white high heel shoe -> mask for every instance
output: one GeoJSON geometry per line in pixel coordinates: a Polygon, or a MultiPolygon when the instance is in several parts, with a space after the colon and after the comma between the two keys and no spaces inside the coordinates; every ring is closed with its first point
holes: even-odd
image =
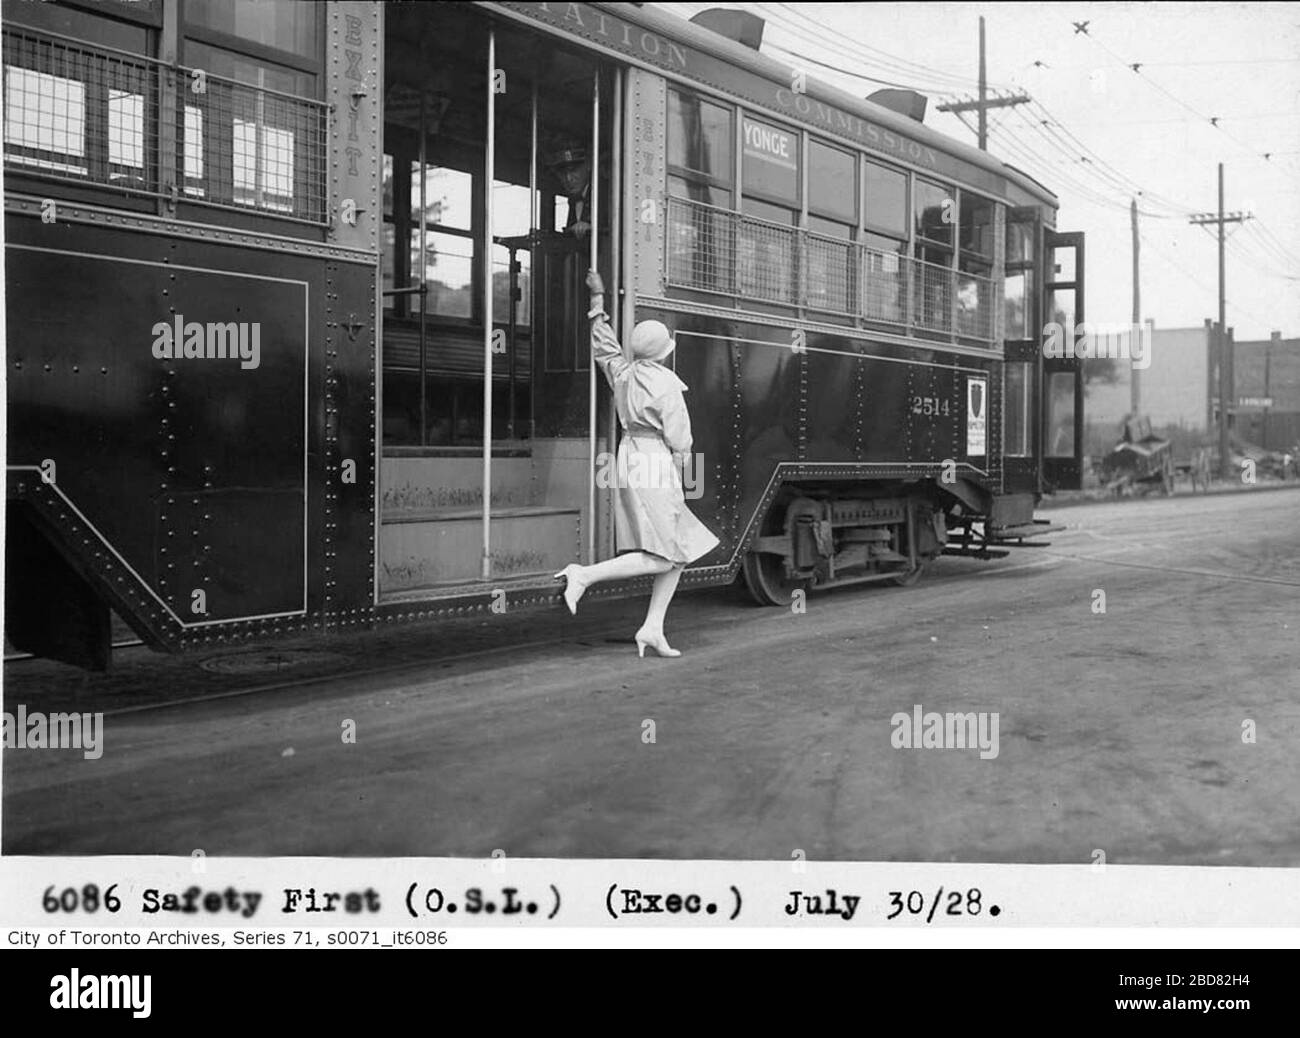
{"type": "Polygon", "coordinates": [[[635,637],[639,657],[644,658],[645,647],[649,646],[653,648],[659,656],[670,658],[681,657],[681,651],[671,648],[662,632],[652,632],[643,627],[636,633],[635,637]]]}
{"type": "Polygon", "coordinates": [[[564,600],[572,615],[576,615],[578,604],[586,590],[587,586],[573,571],[579,571],[583,568],[578,564],[570,564],[561,571],[553,575],[557,579],[563,579],[567,582],[563,594],[564,600]]]}

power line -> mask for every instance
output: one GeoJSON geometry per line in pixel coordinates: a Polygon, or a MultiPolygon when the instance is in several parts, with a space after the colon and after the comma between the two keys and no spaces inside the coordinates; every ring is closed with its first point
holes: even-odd
{"type": "Polygon", "coordinates": [[[875,84],[911,90],[918,90],[914,84],[903,83],[881,79],[860,73],[850,71],[841,67],[799,53],[777,44],[770,43],[766,45],[771,49],[783,52],[803,64],[809,64],[856,79],[875,84]]]}
{"type": "Polygon", "coordinates": [[[1035,101],[1034,104],[1045,121],[1041,124],[1050,131],[1054,127],[1059,129],[1063,135],[1086,155],[1091,157],[1099,165],[1110,172],[1122,184],[1127,185],[1126,190],[1148,201],[1175,211],[1180,215],[1185,215],[1191,212],[1191,208],[1145,189],[1136,180],[1120,171],[1087,145],[1060,120],[1053,115],[1040,101],[1035,101]]]}
{"type": "Polygon", "coordinates": [[[1188,104],[1141,71],[1145,63],[1127,61],[1087,30],[1086,25],[1081,31],[1076,28],[1076,35],[1082,34],[1108,54],[1117,62],[1130,70],[1149,85],[1192,114],[1202,121],[1217,129],[1229,139],[1251,153],[1252,157],[1260,158],[1262,154],[1226,130],[1220,123],[1220,116],[1208,117],[1188,104]]]}
{"type": "Polygon", "coordinates": [[[1290,251],[1268,226],[1257,220],[1251,229],[1257,231],[1264,239],[1268,240],[1279,253],[1296,263],[1300,265],[1300,257],[1290,251]]]}
{"type": "MultiPolygon", "coordinates": [[[[1230,59],[1178,62],[1180,61],[1169,61],[1137,62],[1142,67],[1167,67],[1208,66],[1243,64],[1251,65],[1285,63],[1300,63],[1300,58],[1263,58],[1259,59],[1230,59]]],[[[1065,70],[1094,69],[1096,64],[1074,64],[1069,63],[1051,65],[1052,70],[1065,70]]]]}
{"type": "MultiPolygon", "coordinates": [[[[1041,120],[1033,121],[1022,112],[1017,112],[1025,126],[1045,139],[1052,148],[1085,174],[1091,174],[1105,191],[1117,191],[1126,198],[1135,194],[1158,205],[1155,196],[1150,196],[1137,185],[1116,171],[1108,171],[1108,165],[1103,160],[1099,162],[1089,162],[1086,156],[1078,154],[1076,149],[1072,150],[1066,142],[1041,120]]],[[[1173,217],[1144,208],[1139,214],[1154,219],[1169,219],[1173,217]]],[[[1127,204],[1108,199],[1106,203],[1125,209],[1129,208],[1127,204]]]]}
{"type": "MultiPolygon", "coordinates": [[[[852,43],[856,50],[866,55],[872,56],[870,60],[891,65],[898,69],[911,69],[912,78],[928,78],[966,84],[977,82],[974,78],[964,74],[940,69],[887,52],[855,38],[852,43]]],[[[779,3],[775,5],[789,14],[792,19],[805,20],[816,30],[823,28],[812,21],[803,12],[797,11],[789,3],[779,3]]],[[[761,8],[768,8],[767,4],[756,4],[761,8]]]]}
{"type": "Polygon", "coordinates": [[[904,79],[929,82],[930,86],[922,92],[947,94],[959,89],[965,89],[975,81],[972,77],[947,72],[903,59],[871,47],[856,39],[837,38],[827,39],[823,27],[811,21],[801,12],[794,11],[788,16],[767,4],[758,3],[750,5],[775,28],[798,37],[805,44],[829,50],[854,62],[861,62],[868,67],[877,68],[904,79]]]}
{"type": "MultiPolygon", "coordinates": [[[[1049,182],[1060,182],[1092,203],[1101,206],[1121,209],[1127,212],[1128,206],[1104,195],[1071,174],[1068,170],[1055,169],[1050,176],[1043,176],[1039,169],[1039,179],[1049,182]]],[[[1030,145],[1021,141],[1004,126],[996,129],[1004,150],[1018,161],[1025,163],[1027,172],[1037,170],[1040,162],[1045,161],[1044,156],[1030,145]]],[[[974,130],[960,113],[954,113],[967,129],[974,130]]]]}

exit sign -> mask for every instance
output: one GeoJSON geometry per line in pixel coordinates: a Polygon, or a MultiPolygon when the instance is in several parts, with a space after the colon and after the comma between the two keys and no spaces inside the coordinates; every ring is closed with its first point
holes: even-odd
{"type": "Polygon", "coordinates": [[[1273,399],[1270,397],[1243,397],[1238,397],[1238,406],[1244,407],[1269,408],[1273,407],[1273,399]]]}

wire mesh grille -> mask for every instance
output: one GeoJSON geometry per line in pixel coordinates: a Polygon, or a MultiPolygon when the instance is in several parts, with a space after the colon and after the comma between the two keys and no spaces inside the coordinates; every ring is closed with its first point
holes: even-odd
{"type": "Polygon", "coordinates": [[[837,313],[853,313],[853,285],[855,278],[855,246],[851,242],[806,234],[803,237],[806,259],[806,281],[805,304],[809,308],[837,313]]]}
{"type": "Polygon", "coordinates": [[[3,33],[4,95],[4,156],[6,168],[47,178],[102,185],[129,193],[171,195],[160,165],[160,101],[164,91],[175,91],[176,192],[192,202],[250,209],[318,223],[327,223],[325,160],[327,104],[301,98],[74,41],[6,27],[3,33]]]}
{"type": "Polygon", "coordinates": [[[775,303],[794,303],[798,297],[799,263],[795,229],[737,214],[735,218],[737,227],[737,287],[740,295],[775,303]]]}
{"type": "Polygon", "coordinates": [[[917,260],[912,260],[914,286],[912,319],[914,326],[927,331],[946,332],[951,330],[954,318],[953,301],[953,271],[949,268],[917,260]]]}
{"type": "Polygon", "coordinates": [[[690,200],[672,197],[668,199],[666,281],[672,286],[862,318],[870,321],[991,343],[994,337],[995,282],[990,278],[770,222],[690,200]]]}
{"type": "Polygon", "coordinates": [[[326,106],[322,103],[208,75],[203,76],[204,90],[195,92],[195,71],[185,69],[177,84],[177,170],[187,199],[212,204],[251,208],[315,222],[325,222],[325,178],[326,106]]]}
{"type": "Polygon", "coordinates": [[[707,205],[669,198],[667,242],[667,275],[670,283],[710,292],[734,294],[736,287],[736,250],[735,213],[707,205]]]}
{"type": "Polygon", "coordinates": [[[861,316],[867,319],[884,323],[903,325],[907,324],[910,261],[901,255],[863,248],[861,252],[861,269],[862,291],[861,316]]]}
{"type": "Polygon", "coordinates": [[[48,177],[109,185],[125,191],[157,193],[157,82],[155,65],[151,61],[6,29],[3,34],[4,93],[4,157],[7,166],[48,177]]]}

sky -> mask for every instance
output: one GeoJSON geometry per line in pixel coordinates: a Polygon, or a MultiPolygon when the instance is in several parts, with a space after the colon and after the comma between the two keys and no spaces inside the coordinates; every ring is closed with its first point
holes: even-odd
{"type": "Polygon", "coordinates": [[[1058,230],[1086,232],[1087,311],[1091,320],[1127,324],[1132,317],[1132,245],[1129,203],[1139,197],[1141,313],[1159,328],[1196,327],[1217,316],[1218,256],[1215,228],[1190,225],[1189,215],[1217,211],[1217,165],[1225,165],[1225,211],[1248,210],[1255,219],[1229,226],[1226,266],[1227,321],[1238,341],[1268,338],[1271,331],[1300,338],[1300,3],[1014,3],[974,4],[926,3],[664,3],[653,5],[683,18],[710,7],[744,8],[766,19],[763,52],[792,66],[806,59],[809,76],[863,96],[887,84],[914,88],[930,97],[925,125],[973,146],[976,135],[953,114],[935,111],[940,102],[976,96],[978,71],[978,18],[985,16],[987,69],[991,93],[1028,93],[1033,103],[989,111],[989,152],[1035,176],[1059,196],[1058,230]]]}

